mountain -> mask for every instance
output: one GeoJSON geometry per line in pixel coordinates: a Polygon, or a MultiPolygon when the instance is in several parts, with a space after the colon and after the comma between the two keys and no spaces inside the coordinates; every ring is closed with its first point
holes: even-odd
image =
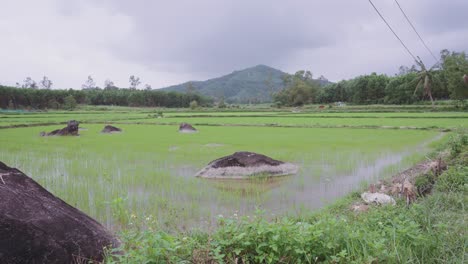
{"type": "MultiPolygon", "coordinates": [[[[196,92],[202,95],[212,97],[216,99],[224,98],[227,103],[248,103],[271,102],[271,94],[279,91],[284,88],[283,77],[286,73],[268,66],[262,65],[258,65],[253,67],[233,72],[227,75],[203,81],[193,81],[160,89],[166,91],[171,91],[184,92],[191,91],[196,92]]],[[[317,80],[322,84],[328,83],[327,80],[317,80]]]]}

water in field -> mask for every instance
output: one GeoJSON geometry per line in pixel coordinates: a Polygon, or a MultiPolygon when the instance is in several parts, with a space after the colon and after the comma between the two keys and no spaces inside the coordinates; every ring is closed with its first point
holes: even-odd
{"type": "Polygon", "coordinates": [[[57,196],[84,211],[111,228],[118,226],[121,219],[119,213],[125,211],[139,219],[155,219],[160,227],[170,229],[184,229],[193,227],[206,229],[214,226],[218,216],[252,216],[257,209],[263,209],[269,217],[307,214],[360,187],[363,181],[371,182],[400,170],[409,164],[407,158],[415,154],[421,156],[428,151],[427,143],[440,137],[439,132],[429,131],[369,130],[365,129],[322,129],[223,127],[202,127],[197,134],[178,134],[175,127],[132,125],[122,126],[124,133],[109,135],[99,135],[100,125],[85,125],[89,129],[81,132],[81,136],[74,138],[38,138],[37,133],[45,128],[26,128],[0,131],[0,160],[25,172],[57,196]],[[194,178],[195,173],[213,159],[244,150],[265,154],[273,158],[294,163],[300,166],[299,174],[277,178],[266,178],[252,181],[238,180],[213,180],[194,178]]]}

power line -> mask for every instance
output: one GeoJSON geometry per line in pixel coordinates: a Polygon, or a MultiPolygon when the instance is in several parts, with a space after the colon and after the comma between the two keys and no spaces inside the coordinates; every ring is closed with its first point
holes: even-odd
{"type": "Polygon", "coordinates": [[[420,35],[412,23],[409,18],[404,11],[397,0],[395,0],[396,3],[403,14],[407,21],[413,29],[414,31],[417,35],[421,41],[424,46],[429,52],[435,60],[437,62],[438,60],[431,50],[428,47],[425,42],[420,35]]]}
{"type": "Polygon", "coordinates": [[[408,48],[396,33],[389,24],[378,10],[371,0],[368,0],[378,14],[385,23],[395,36],[400,42],[406,50],[411,56],[415,61],[418,61],[414,55],[411,52],[408,48]]]}

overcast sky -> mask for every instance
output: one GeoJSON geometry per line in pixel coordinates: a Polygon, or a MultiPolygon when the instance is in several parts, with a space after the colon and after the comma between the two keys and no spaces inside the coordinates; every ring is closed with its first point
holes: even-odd
{"type": "MultiPolygon", "coordinates": [[[[373,72],[394,75],[400,65],[412,65],[413,61],[375,12],[367,0],[181,0],[168,1],[155,0],[0,0],[0,84],[13,85],[29,76],[37,81],[46,75],[54,82],[54,88],[79,88],[90,74],[101,88],[105,80],[112,79],[118,87],[128,87],[128,75],[140,76],[142,84],[150,83],[154,89],[192,80],[204,80],[256,65],[263,64],[291,73],[301,69],[311,70],[315,77],[323,75],[329,79],[335,81],[373,72]]],[[[400,4],[432,51],[438,56],[441,49],[468,51],[468,0],[399,0],[400,4]]],[[[435,62],[405,20],[394,0],[372,0],[390,24],[413,52],[421,57],[428,66],[435,62]]]]}

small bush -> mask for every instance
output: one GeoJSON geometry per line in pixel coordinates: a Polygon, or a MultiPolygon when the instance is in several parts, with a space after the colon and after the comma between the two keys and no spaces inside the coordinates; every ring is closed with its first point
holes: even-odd
{"type": "Polygon", "coordinates": [[[435,180],[434,174],[433,173],[429,173],[417,177],[415,180],[415,186],[419,195],[422,196],[428,194],[431,190],[434,184],[435,180]]]}
{"type": "Polygon", "coordinates": [[[191,101],[189,105],[190,107],[190,109],[194,110],[198,108],[198,106],[199,106],[197,101],[196,100],[192,100],[194,101],[191,101]]]}
{"type": "Polygon", "coordinates": [[[461,133],[451,137],[449,141],[449,146],[452,157],[455,157],[461,153],[464,147],[468,145],[468,135],[465,133],[461,133]]]}
{"type": "Polygon", "coordinates": [[[64,98],[63,108],[67,110],[74,110],[77,106],[77,102],[73,95],[68,95],[68,96],[64,98]]]}
{"type": "Polygon", "coordinates": [[[451,192],[468,191],[468,167],[463,167],[455,167],[448,170],[440,176],[436,185],[438,191],[447,192],[451,192]]]}

